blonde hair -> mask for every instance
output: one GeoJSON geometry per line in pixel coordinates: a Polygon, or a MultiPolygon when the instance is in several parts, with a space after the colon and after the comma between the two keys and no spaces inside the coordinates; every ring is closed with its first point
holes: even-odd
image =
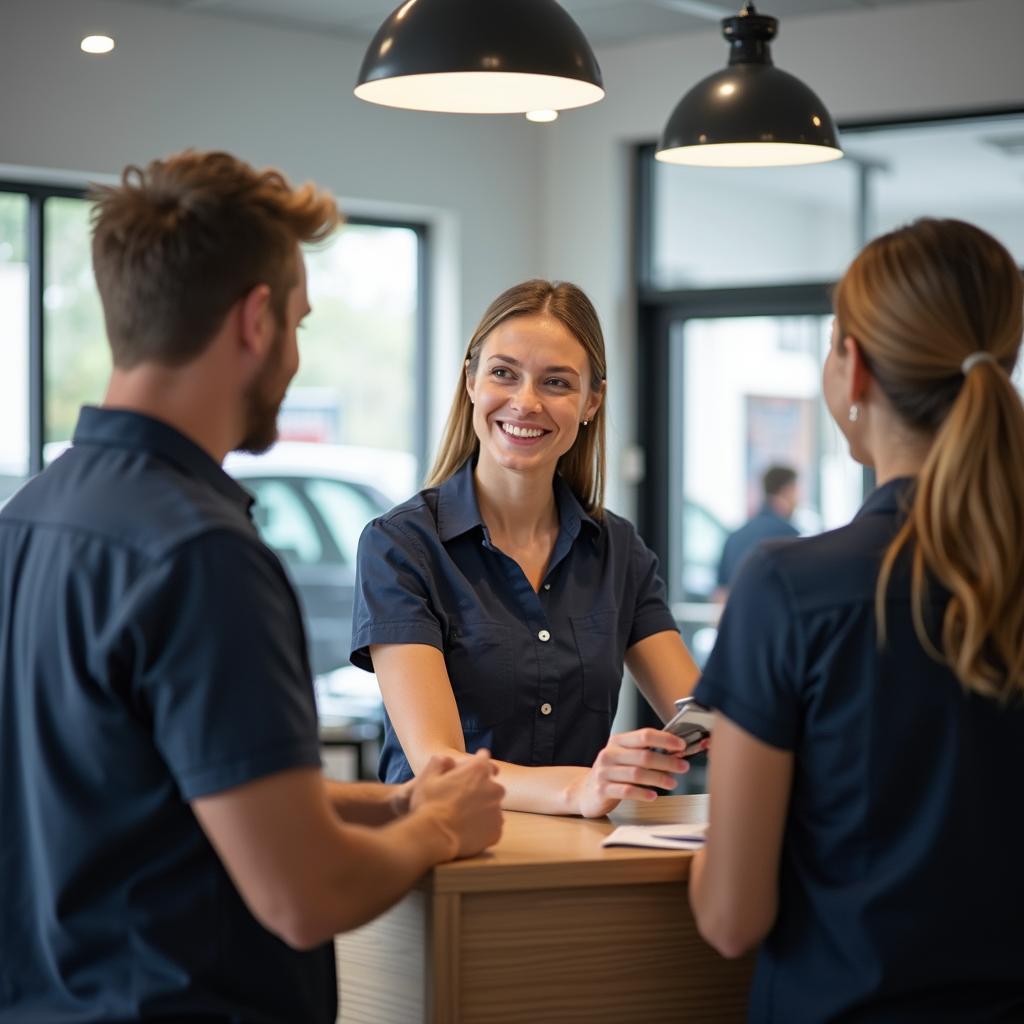
{"type": "Polygon", "coordinates": [[[924,219],[872,241],[852,263],[834,294],[840,336],[856,339],[875,380],[907,426],[934,439],[916,482],[907,519],[885,552],[875,593],[880,642],[885,641],[885,597],[898,557],[907,551],[911,562],[911,608],[916,635],[929,654],[948,665],[967,689],[1004,700],[1024,694],[1024,406],[1010,379],[1021,343],[1024,296],[1021,273],[1004,247],[987,233],[957,220],[924,219]],[[928,582],[934,579],[950,594],[941,623],[941,653],[929,635],[926,619],[928,582]],[[963,359],[977,351],[990,354],[962,373],[963,359]]]}
{"type": "MultiPolygon", "coordinates": [[[[599,320],[592,304],[583,291],[571,283],[532,279],[509,288],[490,304],[470,339],[438,454],[426,482],[427,487],[438,486],[453,475],[476,452],[478,444],[472,421],[472,407],[465,385],[465,375],[475,375],[484,342],[495,328],[512,317],[544,314],[558,319],[582,345],[587,354],[591,371],[590,388],[600,390],[606,375],[605,347],[599,320]]],[[[605,468],[605,408],[602,402],[587,427],[581,428],[571,449],[560,458],[558,471],[590,516],[600,518],[603,512],[605,468]]]]}

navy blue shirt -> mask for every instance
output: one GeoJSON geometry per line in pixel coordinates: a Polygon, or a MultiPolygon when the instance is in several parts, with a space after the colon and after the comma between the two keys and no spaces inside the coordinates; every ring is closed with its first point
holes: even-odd
{"type": "Polygon", "coordinates": [[[741,527],[729,535],[724,545],[718,569],[717,584],[722,587],[730,587],[735,579],[739,568],[750,553],[763,541],[795,537],[799,535],[798,531],[788,519],[784,518],[774,511],[769,504],[765,503],[756,515],[741,527]]]}
{"type": "Polygon", "coordinates": [[[0,1010],[1,1022],[112,1022],[193,1017],[253,1024],[334,1021],[336,996],[332,947],[297,953],[264,929],[250,914],[194,817],[188,802],[284,769],[319,765],[317,720],[298,605],[278,560],[259,540],[248,515],[251,499],[205,452],[167,425],[131,412],[85,408],[71,449],[21,490],[0,513],[0,1010]]]}
{"type": "MultiPolygon", "coordinates": [[[[886,600],[888,644],[878,649],[874,600],[881,557],[902,521],[910,481],[897,479],[874,491],[851,525],[816,537],[765,546],[750,557],[729,597],[712,654],[694,695],[764,742],[794,753],[794,775],[782,851],[779,916],[760,953],[750,1003],[750,1021],[786,1024],[827,1021],[922,1022],[1024,1021],[1024,815],[1020,814],[1024,711],[1020,703],[1007,707],[964,690],[950,670],[928,657],[913,631],[907,561],[899,564],[886,600]]],[[[934,587],[930,597],[939,623],[946,596],[934,587]]]]}
{"type": "MultiPolygon", "coordinates": [[[[440,487],[426,490],[366,526],[358,548],[352,663],[372,671],[368,648],[371,644],[424,643],[443,652],[469,753],[486,746],[497,759],[527,765],[589,765],[607,742],[618,699],[626,649],[651,634],[677,628],[666,603],[656,559],[628,521],[606,511],[600,522],[589,516],[559,475],[554,479],[560,529],[540,592],[535,591],[518,564],[492,544],[477,505],[471,460],[440,487]]],[[[388,782],[403,782],[413,774],[388,718],[379,774],[388,782]]]]}

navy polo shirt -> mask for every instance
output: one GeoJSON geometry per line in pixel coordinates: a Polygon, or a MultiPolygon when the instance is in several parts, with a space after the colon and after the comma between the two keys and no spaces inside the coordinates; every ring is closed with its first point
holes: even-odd
{"type": "MultiPolygon", "coordinates": [[[[486,746],[497,759],[527,765],[590,765],[608,740],[617,704],[626,649],[651,634],[677,628],[666,603],[656,559],[627,520],[606,511],[600,522],[589,516],[559,475],[554,482],[560,529],[541,589],[536,593],[518,564],[493,545],[478,508],[471,460],[439,487],[426,490],[367,525],[359,542],[351,661],[372,672],[368,647],[373,644],[425,643],[443,652],[469,753],[486,746]]],[[[390,783],[411,778],[411,768],[387,717],[379,775],[390,783]]]]}
{"type": "MultiPolygon", "coordinates": [[[[1024,749],[1024,706],[1005,706],[966,691],[948,669],[930,658],[916,638],[911,617],[908,559],[899,564],[886,600],[888,642],[879,650],[874,607],[875,586],[883,553],[904,518],[911,480],[890,481],[871,495],[851,525],[816,537],[766,546],[752,554],[729,596],[716,645],[694,695],[767,744],[794,752],[794,774],[780,868],[778,917],[760,952],[750,1003],[750,1020],[791,1024],[826,1021],[943,1022],[1024,1021],[1024,870],[1024,817],[1020,813],[1021,753],[1024,749]]],[[[931,593],[934,629],[947,598],[936,586],[931,593]]]]}
{"type": "Polygon", "coordinates": [[[194,817],[189,802],[289,768],[319,765],[317,721],[299,609],[279,561],[259,540],[248,515],[251,499],[206,453],[168,425],[132,412],[84,408],[70,449],[18,493],[0,513],[0,996],[0,1022],[75,1022],[202,1019],[257,1024],[334,1021],[336,1004],[332,946],[297,952],[264,929],[249,912],[194,817]]]}
{"type": "Polygon", "coordinates": [[[731,586],[741,565],[748,555],[763,541],[796,537],[800,534],[789,520],[777,514],[766,502],[754,517],[728,537],[724,545],[718,569],[718,586],[727,587],[731,586]]]}

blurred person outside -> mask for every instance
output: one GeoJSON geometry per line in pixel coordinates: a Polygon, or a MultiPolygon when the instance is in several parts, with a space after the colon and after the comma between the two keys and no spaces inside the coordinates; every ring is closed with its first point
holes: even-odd
{"type": "Polygon", "coordinates": [[[796,537],[800,533],[791,521],[798,499],[798,476],[794,469],[785,465],[771,465],[762,476],[763,502],[758,512],[741,527],[729,535],[724,545],[718,569],[717,587],[713,599],[723,604],[741,565],[754,548],[763,541],[796,537]]]}

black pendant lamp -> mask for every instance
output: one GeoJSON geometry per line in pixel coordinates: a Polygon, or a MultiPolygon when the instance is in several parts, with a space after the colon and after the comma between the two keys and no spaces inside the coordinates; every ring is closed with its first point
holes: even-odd
{"type": "Polygon", "coordinates": [[[486,114],[568,109],[596,102],[604,96],[601,73],[590,46],[574,20],[555,0],[407,0],[384,21],[366,52],[355,89],[355,96],[381,105],[417,110],[486,114]]]}
{"type": "Polygon", "coordinates": [[[722,32],[730,46],[729,67],[704,79],[682,97],[667,123],[655,158],[661,162],[706,166],[773,166],[826,162],[843,157],[833,119],[818,96],[797,78],[773,66],[769,46],[777,31],[778,19],[757,13],[752,2],[748,1],[739,15],[722,19],[722,32]]]}

